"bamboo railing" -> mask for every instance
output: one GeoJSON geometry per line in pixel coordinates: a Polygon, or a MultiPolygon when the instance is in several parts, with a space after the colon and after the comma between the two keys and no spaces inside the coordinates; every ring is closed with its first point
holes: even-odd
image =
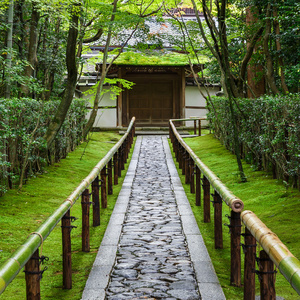
{"type": "Polygon", "coordinates": [[[231,238],[231,259],[230,284],[236,286],[241,286],[241,253],[240,249],[242,245],[245,254],[244,265],[244,299],[251,300],[255,300],[255,275],[258,274],[260,282],[260,291],[261,299],[275,299],[275,278],[274,263],[295,290],[300,296],[300,263],[274,233],[268,229],[264,223],[251,211],[243,211],[244,206],[243,202],[230,191],[226,187],[216,175],[201,161],[187,144],[186,144],[178,133],[173,122],[178,121],[193,121],[195,118],[170,120],[169,128],[170,138],[175,156],[183,175],[185,175],[185,183],[190,184],[190,192],[196,194],[196,206],[201,205],[201,186],[200,182],[202,173],[203,204],[204,222],[210,223],[210,185],[214,190],[213,198],[214,214],[214,221],[215,249],[223,248],[222,225],[222,200],[230,207],[232,215],[228,216],[230,222],[229,226],[231,238]],[[261,246],[260,257],[256,257],[256,240],[261,246]],[[241,233],[241,220],[245,226],[245,233],[241,233]],[[240,237],[244,236],[245,244],[241,244],[240,237]],[[259,270],[255,270],[256,261],[259,266],[259,270]]]}
{"type": "Polygon", "coordinates": [[[101,206],[106,209],[107,201],[107,183],[106,178],[108,175],[108,194],[112,194],[112,182],[117,183],[128,157],[135,133],[135,118],[133,117],[126,132],[122,137],[96,166],[92,170],[88,176],[84,179],[73,192],[47,220],[35,231],[31,233],[27,239],[0,268],[0,294],[2,294],[10,282],[14,279],[25,265],[25,274],[27,294],[27,299],[39,299],[39,280],[43,271],[39,270],[40,261],[44,258],[40,258],[38,251],[40,247],[61,219],[62,221],[63,251],[63,288],[70,289],[72,285],[71,253],[70,232],[72,228],[71,223],[73,217],[70,217],[70,209],[75,203],[78,198],[82,195],[82,228],[83,232],[82,237],[82,251],[89,252],[89,207],[91,203],[89,200],[90,196],[88,188],[92,183],[93,211],[93,226],[100,226],[99,195],[99,173],[101,176],[101,206]],[[114,176],[112,179],[112,160],[114,169],[114,176]]]}

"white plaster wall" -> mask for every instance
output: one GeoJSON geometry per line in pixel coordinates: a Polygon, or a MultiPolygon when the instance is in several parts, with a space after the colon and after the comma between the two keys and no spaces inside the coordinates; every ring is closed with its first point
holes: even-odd
{"type": "MultiPolygon", "coordinates": [[[[98,113],[94,123],[93,127],[108,128],[115,128],[117,125],[117,109],[115,108],[110,108],[104,109],[100,108],[99,110],[98,108],[98,113]]],[[[117,104],[116,97],[114,97],[113,101],[110,97],[111,93],[107,91],[103,96],[99,104],[99,106],[116,106],[117,104]]],[[[90,102],[89,103],[88,107],[92,107],[94,98],[94,95],[86,95],[82,94],[81,98],[86,99],[90,102]]],[[[84,92],[90,88],[82,85],[79,89],[83,92],[84,92]]],[[[88,113],[86,117],[88,119],[90,115],[90,109],[88,109],[88,113]]],[[[108,90],[108,87],[104,87],[104,89],[108,90]]]]}
{"type": "MultiPolygon", "coordinates": [[[[193,108],[186,108],[189,106],[194,106],[205,107],[206,105],[206,101],[203,97],[199,91],[197,86],[186,86],[185,113],[185,118],[188,118],[196,116],[197,117],[206,117],[207,111],[207,109],[193,108]]],[[[214,95],[219,91],[219,87],[210,87],[208,88],[210,95],[214,95]]],[[[186,121],[186,126],[191,127],[194,125],[194,121],[186,121]]],[[[206,95],[206,92],[203,86],[201,89],[204,95],[206,95]]],[[[207,121],[202,121],[201,124],[205,126],[207,123],[207,121]]]]}

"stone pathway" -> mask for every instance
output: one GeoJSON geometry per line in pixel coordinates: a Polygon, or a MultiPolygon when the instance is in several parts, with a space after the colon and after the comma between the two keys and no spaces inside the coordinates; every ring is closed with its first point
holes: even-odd
{"type": "Polygon", "coordinates": [[[133,168],[129,169],[128,173],[129,179],[125,180],[119,197],[124,200],[127,192],[128,203],[124,202],[116,211],[112,222],[108,227],[116,233],[118,239],[116,245],[116,238],[104,237],[96,260],[85,290],[82,299],[105,299],[109,300],[136,299],[180,299],[184,300],[215,299],[226,299],[220,287],[196,223],[191,217],[191,211],[178,176],[174,178],[174,173],[177,173],[171,156],[166,137],[154,136],[145,136],[138,138],[135,148],[135,153],[132,159],[133,168]],[[106,265],[107,261],[114,261],[114,265],[106,265]],[[117,217],[121,218],[118,223],[117,217]]]}

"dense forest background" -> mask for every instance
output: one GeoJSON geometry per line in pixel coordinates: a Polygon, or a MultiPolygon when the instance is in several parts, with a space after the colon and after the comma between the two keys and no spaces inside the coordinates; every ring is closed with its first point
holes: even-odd
{"type": "MultiPolygon", "coordinates": [[[[109,68],[127,51],[136,51],[144,57],[161,55],[165,43],[172,45],[174,52],[186,53],[186,62],[193,68],[194,63],[206,62],[203,71],[194,74],[196,83],[220,82],[225,96],[225,113],[220,111],[220,105],[216,108],[209,94],[205,95],[217,135],[227,143],[236,155],[242,181],[246,180],[240,158],[245,155],[241,149],[242,139],[240,125],[248,117],[247,106],[236,99],[253,98],[268,95],[273,103],[281,95],[293,98],[292,105],[285,106],[283,122],[287,123],[287,133],[293,129],[297,140],[299,136],[297,120],[289,121],[290,112],[299,107],[300,55],[300,4],[293,0],[255,0],[179,1],[91,1],[0,0],[0,164],[1,170],[0,193],[17,184],[20,188],[27,176],[42,171],[42,165],[61,158],[87,136],[93,125],[109,68]],[[98,80],[93,96],[94,102],[91,118],[85,121],[85,104],[73,100],[77,83],[84,72],[85,62],[81,55],[88,52],[91,44],[103,45],[104,49],[99,55],[99,59],[104,67],[99,71],[98,80]],[[172,31],[167,34],[150,34],[146,21],[153,18],[163,26],[172,26],[172,31]],[[184,17],[186,8],[194,9],[196,18],[187,22],[184,17]],[[224,129],[229,119],[231,131],[225,138],[224,129]],[[110,52],[110,45],[118,46],[110,52]],[[66,137],[66,142],[62,142],[62,137],[66,137]],[[225,115],[231,116],[226,120],[225,115]]],[[[299,175],[299,149],[294,149],[293,174],[284,167],[280,176],[288,180],[291,173],[295,186],[299,175]]],[[[271,133],[276,137],[276,143],[283,144],[289,139],[288,133],[279,135],[271,133]]],[[[285,149],[284,157],[286,166],[290,165],[289,145],[285,149]]],[[[254,159],[258,161],[265,155],[261,153],[254,159]]],[[[247,144],[252,154],[258,151],[247,144]]],[[[271,156],[271,163],[279,158],[271,156]]],[[[257,122],[267,121],[256,117],[257,122]]],[[[260,114],[260,109],[255,109],[256,114],[260,114]]],[[[262,101],[266,106],[269,101],[262,101]]]]}

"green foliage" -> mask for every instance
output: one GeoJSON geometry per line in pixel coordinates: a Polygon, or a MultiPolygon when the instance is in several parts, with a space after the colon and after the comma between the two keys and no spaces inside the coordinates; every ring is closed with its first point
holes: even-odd
{"type": "MultiPolygon", "coordinates": [[[[282,178],[294,186],[297,186],[300,172],[300,124],[299,120],[300,112],[300,94],[291,94],[287,96],[265,96],[258,99],[236,99],[235,114],[237,120],[239,135],[239,139],[242,146],[243,155],[249,163],[259,169],[272,170],[274,178],[282,178]]],[[[211,126],[214,131],[216,137],[220,139],[225,146],[233,152],[233,134],[232,123],[230,117],[228,101],[226,98],[219,98],[215,97],[213,101],[216,111],[211,110],[208,116],[211,126]],[[218,127],[217,119],[219,123],[218,127]]]]}
{"type": "MultiPolygon", "coordinates": [[[[121,94],[121,92],[125,89],[131,89],[132,87],[135,83],[132,82],[124,79],[118,78],[105,78],[104,83],[109,85],[109,88],[105,89],[102,89],[101,93],[101,97],[102,96],[107,93],[110,93],[110,98],[111,100],[115,100],[117,96],[121,94]]],[[[95,95],[97,91],[99,83],[101,82],[99,82],[93,86],[82,94],[86,95],[95,95]]]]}
{"type": "Polygon", "coordinates": [[[45,164],[57,161],[66,156],[69,151],[73,150],[78,145],[82,138],[82,129],[85,123],[85,102],[78,100],[74,100],[63,125],[55,141],[55,144],[48,157],[46,150],[46,145],[43,137],[47,129],[48,124],[53,117],[57,108],[59,101],[40,102],[35,100],[26,98],[22,99],[14,99],[0,99],[0,167],[2,171],[0,178],[0,195],[6,191],[8,187],[11,187],[18,182],[22,169],[25,168],[26,177],[32,176],[37,173],[42,172],[45,164]],[[26,156],[27,151],[29,155],[27,159],[26,156]]]}

